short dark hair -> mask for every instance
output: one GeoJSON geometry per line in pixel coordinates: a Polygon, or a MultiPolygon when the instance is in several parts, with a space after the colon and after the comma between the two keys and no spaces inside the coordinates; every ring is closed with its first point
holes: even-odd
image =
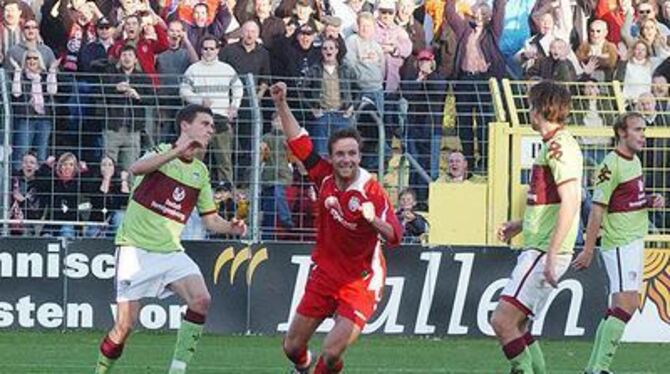
{"type": "Polygon", "coordinates": [[[35,158],[36,159],[38,159],[38,156],[36,150],[32,149],[29,149],[22,154],[22,158],[26,156],[31,156],[35,158]]]}
{"type": "Polygon", "coordinates": [[[202,105],[194,104],[190,104],[178,111],[176,118],[176,122],[177,136],[180,136],[181,132],[181,123],[184,122],[191,123],[196,117],[198,113],[204,113],[209,115],[213,117],[214,115],[211,109],[202,105]]]}
{"type": "Polygon", "coordinates": [[[120,54],[124,52],[131,51],[137,56],[137,52],[135,46],[134,46],[131,44],[124,44],[119,53],[120,54]]]}
{"type": "Polygon", "coordinates": [[[408,194],[412,196],[416,201],[417,197],[415,190],[410,187],[407,187],[400,191],[399,195],[397,196],[401,197],[408,194]]]}
{"type": "Polygon", "coordinates": [[[205,7],[206,11],[209,11],[209,5],[205,2],[197,2],[193,7],[193,9],[194,11],[196,7],[205,7]]]}
{"type": "Polygon", "coordinates": [[[124,21],[127,21],[128,19],[135,18],[141,26],[142,22],[142,18],[137,14],[129,14],[131,15],[127,15],[124,19],[124,21]]]}
{"type": "Polygon", "coordinates": [[[569,115],[570,109],[571,95],[568,89],[564,86],[550,81],[544,80],[534,85],[529,92],[529,101],[533,109],[542,115],[545,120],[555,123],[563,124],[569,115]]]}
{"type": "Polygon", "coordinates": [[[619,141],[620,137],[618,132],[620,130],[627,131],[629,120],[637,118],[645,122],[643,115],[641,113],[634,111],[631,112],[621,113],[617,118],[614,124],[613,128],[614,134],[616,141],[619,141]]]}
{"type": "Polygon", "coordinates": [[[202,50],[206,41],[214,41],[217,48],[220,48],[221,43],[220,42],[216,37],[210,34],[206,34],[201,40],[199,46],[202,53],[202,50]]]}
{"type": "Polygon", "coordinates": [[[351,138],[357,141],[359,147],[359,151],[361,151],[363,146],[363,141],[361,136],[359,132],[356,128],[352,127],[346,127],[337,130],[332,133],[329,138],[327,146],[328,148],[328,153],[332,155],[332,148],[334,143],[342,139],[351,138]]]}

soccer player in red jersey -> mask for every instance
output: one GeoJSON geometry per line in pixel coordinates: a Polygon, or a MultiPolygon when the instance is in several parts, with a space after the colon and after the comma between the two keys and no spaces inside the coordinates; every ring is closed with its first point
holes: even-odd
{"type": "Polygon", "coordinates": [[[398,245],[402,236],[402,229],[386,192],[367,170],[360,167],[362,142],[358,131],[352,128],[341,129],[331,134],[328,142],[329,162],[318,155],[307,132],[299,126],[288,105],[286,98],[286,85],[281,82],[271,86],[271,94],[291,150],[303,163],[307,169],[311,180],[318,186],[317,238],[312,258],[315,265],[310,274],[304,294],[283,343],[284,351],[295,367],[295,373],[308,373],[312,364],[312,358],[307,346],[310,338],[325,318],[333,316],[336,324],[327,335],[322,345],[322,352],[315,365],[314,374],[339,373],[343,367],[342,356],[347,347],[357,339],[366,322],[375,310],[384,286],[386,269],[382,248],[382,240],[391,245],[398,245]]]}

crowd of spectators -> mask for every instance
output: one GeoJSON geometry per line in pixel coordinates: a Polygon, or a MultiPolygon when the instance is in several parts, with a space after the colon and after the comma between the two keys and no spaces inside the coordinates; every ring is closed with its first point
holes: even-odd
{"type": "MultiPolygon", "coordinates": [[[[247,186],[252,171],[254,122],[262,123],[262,202],[265,224],[290,229],[303,225],[293,215],[295,202],[305,217],[310,212],[310,191],[290,188],[304,177],[304,171],[289,155],[268,109],[258,119],[253,107],[269,108],[266,90],[273,80],[286,80],[297,116],[314,138],[317,152],[327,154],[326,139],[333,130],[357,123],[371,152],[383,150],[388,160],[392,138],[399,139],[403,151],[416,161],[409,176],[410,194],[419,207],[426,207],[430,180],[475,180],[486,171],[488,124],[495,118],[488,79],[511,78],[530,80],[548,79],[582,83],[577,92],[582,98],[572,120],[577,124],[597,127],[609,124],[607,104],[597,100],[600,82],[621,81],[627,106],[645,110],[650,126],[665,126],[670,70],[670,1],[654,0],[376,0],[0,0],[0,62],[7,73],[11,103],[11,159],[14,172],[12,211],[15,217],[68,221],[85,211],[93,222],[103,222],[90,235],[107,235],[117,221],[132,178],[124,171],[143,151],[159,142],[170,141],[175,134],[174,113],[184,103],[197,103],[213,108],[217,129],[208,155],[214,183],[231,196],[247,186]],[[449,155],[449,176],[439,176],[446,102],[453,97],[453,120],[462,151],[449,155]]],[[[589,148],[606,145],[607,140],[583,138],[589,160],[597,164],[603,153],[589,148]]],[[[243,198],[232,197],[232,206],[221,199],[222,211],[230,212],[243,198]]],[[[364,166],[376,170],[377,156],[364,158],[364,166]]],[[[70,235],[68,225],[60,225],[60,234],[70,235]]],[[[35,230],[35,226],[15,228],[19,231],[35,230]]]]}

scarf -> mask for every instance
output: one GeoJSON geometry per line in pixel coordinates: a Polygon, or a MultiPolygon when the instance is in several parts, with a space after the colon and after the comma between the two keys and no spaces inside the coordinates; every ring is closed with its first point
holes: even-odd
{"type": "Polygon", "coordinates": [[[96,39],[95,26],[91,23],[83,26],[78,23],[74,23],[71,27],[66,47],[66,51],[65,58],[62,64],[64,70],[69,71],[78,71],[78,55],[81,48],[90,41],[96,39]]]}
{"type": "Polygon", "coordinates": [[[25,76],[30,80],[31,84],[31,95],[30,102],[32,106],[36,113],[43,115],[45,114],[45,105],[41,79],[42,79],[41,75],[38,73],[25,72],[25,76]]]}

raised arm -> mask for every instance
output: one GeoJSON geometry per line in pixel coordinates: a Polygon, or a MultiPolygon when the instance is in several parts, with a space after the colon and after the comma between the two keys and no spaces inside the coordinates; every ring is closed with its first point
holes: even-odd
{"type": "Polygon", "coordinates": [[[273,100],[285,134],[288,140],[296,138],[301,134],[301,127],[291,111],[286,98],[287,90],[287,85],[283,82],[278,82],[270,87],[270,93],[273,100]]]}

